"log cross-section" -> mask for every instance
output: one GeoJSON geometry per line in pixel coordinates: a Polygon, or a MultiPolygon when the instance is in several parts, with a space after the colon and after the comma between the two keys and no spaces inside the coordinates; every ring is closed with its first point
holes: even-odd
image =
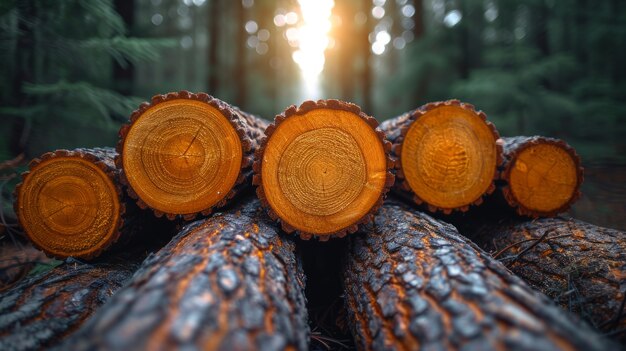
{"type": "Polygon", "coordinates": [[[208,219],[189,224],[165,247],[147,259],[126,287],[122,289],[70,339],[62,346],[68,350],[160,350],[183,349],[222,350],[307,350],[309,334],[305,304],[303,271],[294,254],[295,246],[291,238],[280,235],[260,207],[258,200],[242,201],[241,206],[208,219]]]}
{"type": "Polygon", "coordinates": [[[487,121],[485,113],[475,110],[474,106],[454,100],[430,103],[415,110],[381,123],[381,127],[393,144],[393,154],[397,158],[396,163],[398,180],[394,188],[399,194],[425,206],[430,212],[441,211],[448,214],[456,210],[467,211],[470,205],[479,205],[483,200],[483,196],[492,193],[495,189],[494,181],[498,175],[497,168],[502,160],[502,148],[497,142],[499,135],[493,124],[487,121]]]}
{"type": "Polygon", "coordinates": [[[258,186],[257,194],[273,219],[280,219],[283,230],[290,232],[297,231],[304,240],[316,236],[322,241],[334,236],[340,237],[357,230],[359,224],[370,221],[373,214],[381,204],[388,189],[393,183],[394,177],[388,170],[393,166],[389,156],[391,144],[386,140],[383,132],[377,129],[378,124],[374,118],[366,115],[356,105],[336,100],[321,100],[316,102],[308,100],[298,107],[292,106],[276,117],[274,122],[266,130],[266,138],[257,152],[254,166],[255,176],[253,183],[258,186]]]}
{"type": "Polygon", "coordinates": [[[505,183],[502,192],[509,205],[516,209],[518,214],[534,217],[549,217],[565,211],[580,197],[579,189],[583,180],[583,170],[579,157],[573,148],[563,141],[551,138],[536,136],[530,137],[521,136],[502,138],[504,150],[504,163],[501,178],[505,183]]]}
{"type": "Polygon", "coordinates": [[[412,212],[405,204],[387,202],[379,212],[372,226],[361,235],[352,237],[344,273],[346,308],[357,346],[361,350],[550,350],[610,350],[611,345],[587,326],[555,306],[543,295],[536,292],[498,262],[459,234],[454,227],[418,212],[412,212]]]}
{"type": "Polygon", "coordinates": [[[122,171],[122,181],[128,185],[128,192],[141,208],[150,207],[158,217],[166,215],[170,220],[181,214],[188,221],[200,213],[207,215],[215,208],[223,205],[243,188],[251,185],[253,154],[268,123],[263,120],[204,93],[182,92],[153,96],[150,103],[144,103],[130,116],[130,122],[120,129],[120,140],[117,147],[119,155],[115,162],[122,171]]]}
{"type": "Polygon", "coordinates": [[[33,244],[50,256],[62,258],[73,257],[86,259],[95,257],[118,240],[124,221],[126,206],[114,163],[115,151],[110,148],[93,149],[59,150],[45,154],[30,163],[29,171],[23,174],[22,183],[16,187],[16,201],[14,206],[21,225],[33,244]]]}

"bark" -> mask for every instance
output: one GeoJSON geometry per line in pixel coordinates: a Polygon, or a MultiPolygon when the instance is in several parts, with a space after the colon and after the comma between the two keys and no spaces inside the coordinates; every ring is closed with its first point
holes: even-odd
{"type": "Polygon", "coordinates": [[[0,295],[0,350],[38,350],[54,346],[79,327],[85,320],[111,297],[132,275],[139,261],[130,261],[116,262],[112,260],[92,264],[82,263],[73,259],[69,259],[59,266],[43,274],[25,279],[0,295]]]}
{"type": "Polygon", "coordinates": [[[453,226],[436,220],[422,213],[410,211],[404,204],[390,202],[380,210],[372,227],[351,242],[344,273],[349,320],[359,349],[399,349],[540,350],[570,349],[599,350],[608,349],[610,345],[585,325],[553,306],[545,296],[535,292],[520,279],[511,274],[506,268],[460,235],[453,226]]]}
{"type": "Polygon", "coordinates": [[[258,200],[251,200],[239,207],[205,220],[189,224],[164,248],[147,259],[129,284],[123,289],[73,337],[62,347],[74,350],[198,349],[219,350],[262,349],[264,350],[307,349],[308,331],[304,292],[304,278],[300,263],[294,256],[294,244],[290,239],[280,236],[261,211],[258,200]]]}
{"type": "MultiPolygon", "coordinates": [[[[241,111],[238,107],[230,105],[205,93],[191,93],[187,91],[182,91],[154,96],[149,103],[145,102],[131,114],[129,123],[124,125],[119,131],[120,139],[117,145],[118,155],[114,161],[118,169],[123,169],[123,150],[126,137],[129,131],[145,111],[154,106],[167,101],[177,99],[188,99],[202,101],[216,108],[227,118],[238,134],[243,148],[243,157],[239,176],[235,185],[223,199],[213,206],[198,213],[192,213],[181,215],[186,220],[193,220],[198,214],[209,215],[216,208],[224,207],[232,198],[250,188],[252,177],[252,166],[254,154],[264,136],[263,132],[268,125],[268,122],[254,115],[241,111]]],[[[121,171],[121,182],[126,185],[128,193],[137,203],[140,208],[145,209],[149,207],[137,194],[132,188],[125,173],[121,171]]],[[[181,214],[173,213],[165,213],[153,208],[156,217],[160,217],[164,215],[171,220],[175,219],[181,214]]]]}
{"type": "Polygon", "coordinates": [[[472,235],[472,239],[482,248],[489,252],[530,285],[548,296],[564,309],[573,312],[603,332],[612,333],[626,342],[626,314],[624,310],[624,301],[626,301],[626,233],[616,230],[600,227],[573,219],[551,218],[531,221],[511,220],[498,223],[485,224],[472,235]]]}

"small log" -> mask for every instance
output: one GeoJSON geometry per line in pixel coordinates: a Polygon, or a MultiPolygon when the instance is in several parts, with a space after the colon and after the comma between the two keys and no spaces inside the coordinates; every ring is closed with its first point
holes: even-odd
{"type": "Polygon", "coordinates": [[[335,100],[321,100],[316,102],[308,100],[298,107],[292,106],[276,117],[274,122],[266,130],[266,138],[257,152],[254,167],[255,175],[253,182],[258,185],[257,194],[273,219],[280,219],[283,230],[289,233],[296,231],[304,240],[315,236],[325,241],[332,236],[341,237],[356,231],[359,225],[370,221],[377,208],[381,206],[385,195],[395,179],[389,171],[392,165],[389,155],[391,145],[385,138],[384,133],[376,129],[378,124],[374,118],[366,115],[357,105],[335,100]]]}
{"type": "Polygon", "coordinates": [[[574,219],[549,218],[530,221],[512,220],[484,225],[470,236],[479,246],[490,252],[516,274],[538,290],[544,293],[565,309],[575,313],[603,332],[608,333],[620,331],[622,340],[626,341],[626,311],[623,306],[626,299],[626,233],[616,230],[600,227],[574,219]]]}
{"type": "Polygon", "coordinates": [[[204,93],[193,94],[186,91],[153,96],[150,103],[144,103],[130,116],[130,122],[120,129],[120,140],[117,146],[119,155],[116,161],[118,168],[123,169],[122,180],[128,187],[128,192],[141,208],[151,208],[158,217],[165,216],[171,220],[180,214],[186,220],[191,220],[199,214],[208,215],[214,208],[223,206],[238,193],[251,185],[253,153],[261,138],[267,122],[204,93]]]}
{"type": "Polygon", "coordinates": [[[413,212],[404,204],[387,202],[377,214],[373,226],[360,236],[353,236],[344,272],[345,293],[349,320],[358,348],[364,350],[402,349],[473,350],[607,350],[609,346],[606,341],[588,327],[557,308],[543,295],[536,292],[502,265],[459,234],[454,227],[418,212],[413,212]]]}
{"type": "Polygon", "coordinates": [[[549,217],[565,211],[580,197],[580,189],[583,179],[583,170],[579,157],[573,148],[563,141],[551,138],[536,136],[530,137],[521,136],[517,137],[502,138],[504,153],[504,163],[501,177],[506,183],[502,189],[504,197],[510,206],[516,209],[518,214],[533,217],[549,217]]]}
{"type": "Polygon", "coordinates": [[[66,350],[147,350],[176,349],[241,350],[256,349],[260,350],[307,349],[309,333],[304,293],[304,276],[299,262],[294,255],[295,246],[291,239],[280,236],[261,209],[258,200],[244,201],[242,207],[187,225],[168,245],[145,261],[130,283],[121,290],[79,331],[63,345],[66,350]]]}
{"type": "Polygon", "coordinates": [[[393,152],[396,162],[398,180],[394,188],[398,194],[421,205],[432,212],[441,211],[446,214],[456,211],[467,211],[471,205],[478,205],[482,203],[484,195],[492,193],[495,189],[494,181],[498,175],[497,168],[502,160],[502,148],[496,142],[500,137],[494,125],[486,120],[486,113],[475,110],[474,106],[454,100],[430,103],[415,110],[381,123],[381,127],[393,144],[393,152]]]}
{"type": "Polygon", "coordinates": [[[84,321],[113,295],[131,276],[139,262],[130,261],[118,262],[113,261],[90,264],[80,262],[70,258],[67,261],[43,274],[23,279],[19,283],[0,295],[0,349],[20,351],[47,349],[58,344],[81,325],[84,321]]]}
{"type": "Polygon", "coordinates": [[[22,182],[16,186],[16,201],[14,205],[19,221],[26,234],[33,244],[51,257],[63,258],[72,257],[87,259],[96,257],[119,239],[125,222],[127,208],[118,178],[119,174],[114,164],[115,151],[111,148],[98,148],[94,149],[59,150],[45,154],[30,163],[28,172],[23,174],[22,182]]]}

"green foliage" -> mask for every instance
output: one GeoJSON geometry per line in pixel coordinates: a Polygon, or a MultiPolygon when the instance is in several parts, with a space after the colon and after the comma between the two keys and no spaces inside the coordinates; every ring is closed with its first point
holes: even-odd
{"type": "Polygon", "coordinates": [[[37,0],[26,0],[17,2],[7,3],[0,13],[0,56],[3,60],[2,74],[8,78],[0,82],[0,112],[4,117],[5,125],[15,133],[22,133],[20,145],[6,145],[16,141],[3,137],[3,148],[21,149],[33,156],[42,149],[53,149],[59,147],[76,147],[89,144],[93,134],[116,129],[120,121],[125,120],[131,111],[137,107],[141,99],[125,96],[117,92],[113,74],[115,63],[123,68],[157,60],[161,49],[172,46],[172,40],[127,37],[125,23],[113,7],[112,1],[70,0],[51,1],[37,0]],[[60,130],[73,130],[76,125],[86,127],[80,134],[82,138],[45,138],[50,132],[38,128],[50,128],[51,124],[60,130]],[[66,144],[66,140],[73,140],[76,144],[66,144]],[[48,140],[32,140],[41,137],[48,140]],[[30,144],[39,144],[35,149],[30,144]]]}
{"type": "Polygon", "coordinates": [[[424,0],[424,18],[429,21],[424,34],[408,46],[404,52],[406,64],[389,77],[378,77],[386,84],[379,105],[383,111],[390,105],[397,111],[412,109],[427,101],[456,98],[470,102],[484,110],[504,136],[540,134],[564,139],[575,146],[585,161],[612,160],[625,161],[626,142],[621,138],[626,129],[624,118],[626,110],[626,39],[626,7],[620,2],[599,2],[594,4],[581,0],[569,0],[561,2],[538,0],[511,1],[497,0],[466,0],[456,6],[446,1],[444,15],[437,17],[435,8],[444,2],[424,0]],[[460,22],[454,26],[445,25],[444,17],[452,11],[459,11],[462,15],[460,22]],[[399,100],[406,103],[402,106],[392,103],[399,100]],[[490,7],[492,12],[486,17],[486,12],[490,7]]]}

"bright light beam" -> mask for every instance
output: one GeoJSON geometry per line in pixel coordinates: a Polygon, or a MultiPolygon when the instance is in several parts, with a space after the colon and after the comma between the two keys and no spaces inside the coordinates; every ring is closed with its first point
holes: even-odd
{"type": "Polygon", "coordinates": [[[334,5],[334,0],[299,0],[300,7],[303,19],[303,24],[298,29],[298,49],[293,53],[293,58],[300,68],[305,85],[305,99],[316,99],[321,97],[321,90],[319,84],[319,75],[323,70],[325,62],[325,51],[329,44],[329,39],[328,34],[331,28],[331,11],[334,5]]]}

